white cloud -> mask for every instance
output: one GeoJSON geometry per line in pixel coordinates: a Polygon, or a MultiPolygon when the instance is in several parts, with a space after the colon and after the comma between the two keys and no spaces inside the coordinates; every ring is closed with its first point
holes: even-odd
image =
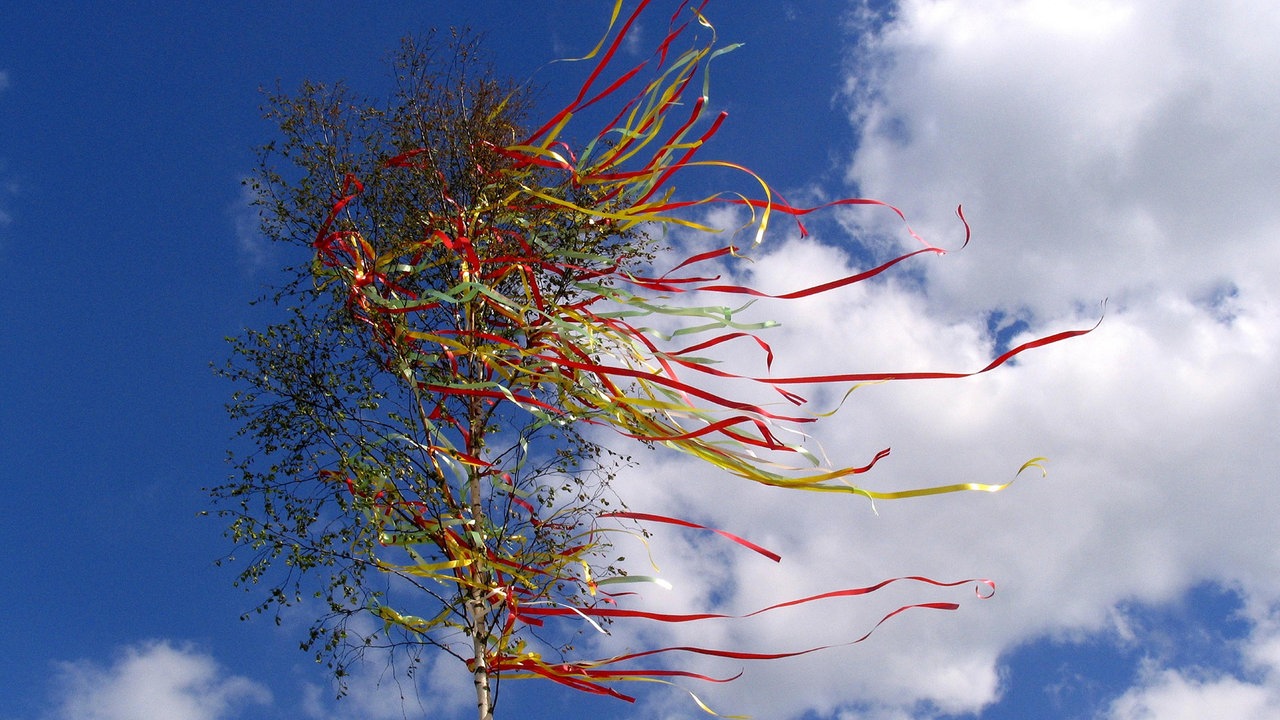
{"type": "MultiPolygon", "coordinates": [[[[10,179],[0,176],[0,181],[3,181],[3,185],[0,189],[0,202],[7,200],[7,196],[15,194],[17,190],[16,184],[10,179]]],[[[12,217],[6,210],[3,204],[0,204],[0,230],[12,223],[12,217]]],[[[2,93],[10,87],[10,79],[8,71],[4,70],[0,70],[0,93],[2,93]]],[[[5,170],[3,160],[4,159],[0,158],[0,171],[5,170]]]]}
{"type": "Polygon", "coordinates": [[[1238,650],[1245,672],[1239,676],[1209,669],[1196,668],[1182,669],[1169,668],[1153,662],[1144,668],[1138,685],[1130,689],[1109,706],[1107,720],[1189,720],[1207,717],[1228,717],[1243,720],[1264,720],[1280,716],[1280,636],[1272,619],[1256,624],[1252,635],[1238,650]]]}
{"type": "Polygon", "coordinates": [[[429,647],[422,666],[407,674],[404,657],[397,657],[396,664],[373,657],[381,654],[373,650],[349,669],[348,694],[335,701],[332,689],[309,684],[304,690],[303,712],[306,717],[334,720],[400,720],[407,717],[466,717],[465,709],[470,706],[474,714],[474,691],[470,683],[471,679],[464,666],[454,658],[429,647]]]}
{"type": "MultiPolygon", "coordinates": [[[[14,221],[9,208],[9,200],[18,194],[19,190],[18,183],[11,177],[7,170],[4,158],[0,155],[0,234],[14,221]]],[[[10,76],[7,70],[0,69],[0,94],[4,93],[11,85],[10,76]]],[[[5,249],[3,244],[0,244],[0,253],[5,249]]],[[[4,235],[0,235],[0,240],[4,239],[4,235]]],[[[4,255],[0,254],[0,261],[4,255]]]]}
{"type": "Polygon", "coordinates": [[[1112,705],[1109,716],[1117,720],[1196,720],[1207,717],[1228,717],[1240,720],[1265,720],[1276,717],[1280,710],[1273,693],[1263,686],[1245,682],[1232,677],[1201,680],[1173,670],[1164,670],[1148,678],[1149,685],[1130,691],[1112,705]]]}
{"type": "Polygon", "coordinates": [[[154,641],[127,648],[108,666],[85,660],[60,664],[56,678],[57,706],[51,717],[57,720],[170,720],[177,717],[186,720],[216,720],[233,717],[236,710],[244,705],[269,703],[272,695],[264,686],[241,676],[227,675],[209,655],[189,646],[177,646],[166,641],[154,641]]]}
{"type": "MultiPolygon", "coordinates": [[[[879,517],[859,498],[812,497],[753,487],[656,453],[623,480],[620,494],[632,509],[680,515],[738,532],[785,555],[778,567],[735,549],[659,531],[653,552],[677,591],[647,593],[646,602],[669,609],[704,609],[709,599],[742,612],[790,597],[907,574],[995,577],[1001,589],[993,600],[977,602],[970,592],[904,587],[872,598],[805,607],[743,623],[636,630],[615,625],[618,642],[673,641],[757,650],[791,649],[856,637],[897,604],[940,599],[963,603],[960,613],[916,612],[888,623],[863,645],[747,669],[736,685],[694,688],[718,710],[782,718],[813,712],[869,717],[977,710],[1000,696],[1000,657],[1031,639],[1122,632],[1115,609],[1123,603],[1166,602],[1200,582],[1223,583],[1263,607],[1280,602],[1280,553],[1268,542],[1280,504],[1270,485],[1280,458],[1273,436],[1280,425],[1280,292],[1271,285],[1280,268],[1280,207],[1273,198],[1280,181],[1280,92],[1259,80],[1256,68],[1276,66],[1280,8],[1181,2],[905,2],[861,58],[878,68],[857,95],[865,122],[850,173],[864,193],[900,205],[929,237],[954,236],[953,206],[962,201],[975,229],[975,243],[963,252],[920,260],[925,285],[891,280],[825,297],[752,311],[784,322],[765,336],[778,352],[778,375],[842,370],[977,369],[994,353],[985,318],[999,307],[1030,320],[1030,328],[1015,340],[1093,324],[1101,298],[1112,297],[1107,319],[1091,336],[1024,355],[1017,364],[968,381],[884,384],[860,389],[817,437],[837,463],[860,464],[885,445],[895,450],[865,481],[878,489],[1008,478],[1024,459],[1049,455],[1050,478],[1027,477],[1002,495],[967,495],[878,504],[879,517]]],[[[1272,707],[1274,692],[1252,680],[1157,667],[1112,710],[1124,719],[1175,698],[1232,699],[1243,714],[1272,707]]],[[[792,289],[857,269],[849,256],[819,243],[774,242],[743,277],[756,287],[792,289]]],[[[692,660],[698,670],[727,665],[692,660]]]]}
{"type": "Polygon", "coordinates": [[[1280,254],[1272,240],[1280,229],[1280,210],[1273,201],[1280,158],[1280,129],[1271,120],[1280,109],[1280,93],[1251,69],[1280,63],[1280,51],[1265,39],[1280,26],[1280,7],[1257,10],[1236,4],[1209,8],[1197,2],[1093,2],[1065,4],[1008,0],[968,3],[905,1],[896,22],[868,41],[866,53],[881,69],[856,94],[866,123],[850,174],[867,194],[898,202],[926,227],[951,227],[950,208],[963,202],[977,232],[976,245],[929,274],[940,299],[966,308],[1025,303],[1045,311],[1068,299],[1096,299],[1162,288],[1193,293],[1231,276],[1241,288],[1263,287],[1280,254]]]}
{"type": "MultiPolygon", "coordinates": [[[[1093,335],[1025,356],[1017,365],[966,381],[864,387],[818,436],[835,462],[859,465],[884,446],[895,452],[866,478],[867,485],[885,489],[964,481],[1001,482],[1028,456],[1051,455],[1050,478],[1027,477],[1002,495],[970,495],[879,504],[876,517],[863,499],[804,496],[744,485],[678,459],[649,454],[619,492],[633,509],[679,515],[736,531],[783,554],[779,567],[713,539],[694,540],[661,529],[651,543],[674,593],[647,592],[646,604],[675,611],[703,610],[713,598],[740,613],[793,597],[903,574],[923,574],[943,580],[988,575],[1001,583],[996,598],[979,603],[968,588],[951,592],[908,586],[864,599],[829,602],[742,623],[653,631],[653,641],[759,650],[795,649],[857,637],[899,604],[946,599],[965,606],[956,614],[918,611],[890,622],[861,646],[747,669],[742,682],[723,688],[694,688],[719,710],[789,718],[808,708],[831,712],[854,701],[878,703],[890,714],[926,700],[947,711],[975,710],[999,696],[999,656],[1032,638],[1118,630],[1113,609],[1121,601],[1166,601],[1202,579],[1238,583],[1263,597],[1279,598],[1280,556],[1257,547],[1256,538],[1269,536],[1276,501],[1263,481],[1280,458],[1269,439],[1280,420],[1273,303],[1240,301],[1229,325],[1189,299],[1165,296],[1112,314],[1093,335]],[[803,697],[784,689],[805,686],[803,697]]],[[[930,315],[925,298],[892,282],[833,297],[774,309],[784,326],[766,335],[777,351],[779,373],[859,368],[976,369],[993,353],[981,319],[964,323],[930,315]]],[[[772,286],[783,276],[811,278],[818,266],[833,274],[852,267],[832,249],[796,242],[752,265],[753,285],[772,286]]],[[[1091,317],[1046,320],[1035,332],[1089,325],[1091,317]]],[[[725,664],[693,662],[695,667],[724,675],[725,664]]],[[[635,630],[623,625],[614,634],[626,638],[635,630]]]]}
{"type": "Polygon", "coordinates": [[[259,208],[255,204],[255,195],[249,187],[242,187],[236,202],[227,211],[232,224],[236,240],[236,247],[243,267],[249,272],[260,270],[268,264],[271,259],[271,250],[270,241],[261,233],[260,226],[259,208]]]}
{"type": "MultiPolygon", "coordinates": [[[[412,648],[402,647],[392,651],[377,646],[362,648],[360,657],[351,657],[345,678],[346,694],[338,699],[336,682],[325,686],[309,683],[303,687],[302,717],[332,720],[401,720],[406,717],[466,717],[465,708],[474,704],[474,691],[464,665],[454,657],[428,645],[419,649],[422,654],[420,664],[411,668],[410,655],[412,648]]],[[[370,636],[378,627],[373,618],[358,614],[348,620],[349,642],[359,646],[359,638],[370,636]]],[[[297,623],[293,630],[306,631],[301,622],[314,615],[304,612],[292,613],[287,625],[297,623]]],[[[417,594],[409,589],[407,598],[417,594]]]]}

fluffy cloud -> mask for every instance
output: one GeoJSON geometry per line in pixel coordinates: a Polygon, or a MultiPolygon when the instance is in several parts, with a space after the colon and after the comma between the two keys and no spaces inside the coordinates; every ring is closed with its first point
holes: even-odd
{"type": "MultiPolygon", "coordinates": [[[[1254,69],[1276,65],[1280,9],[1181,2],[971,2],[904,1],[891,21],[866,31],[849,83],[860,140],[848,174],[863,194],[895,202],[928,237],[953,237],[956,227],[950,208],[962,201],[976,234],[968,250],[916,264],[922,284],[903,276],[825,298],[758,310],[784,324],[767,336],[779,354],[778,375],[856,369],[977,369],[996,351],[987,322],[996,309],[1028,323],[1014,341],[1094,323],[1102,297],[1112,298],[1106,320],[1091,336],[1031,353],[995,373],[958,382],[899,383],[862,388],[816,438],[838,464],[858,464],[890,444],[895,452],[866,479],[876,489],[1007,479],[1025,458],[1050,455],[1050,478],[1025,478],[1007,492],[878,504],[878,516],[859,498],[799,497],[726,479],[674,457],[646,457],[642,470],[624,479],[621,494],[634,509],[679,514],[745,534],[785,555],[780,567],[703,539],[660,531],[652,547],[677,592],[648,594],[650,602],[675,610],[719,606],[746,612],[782,599],[903,574],[996,578],[1002,585],[995,599],[979,603],[970,592],[904,587],[861,601],[833,601],[742,622],[665,630],[614,629],[624,642],[666,641],[757,649],[793,649],[859,637],[885,612],[904,602],[943,599],[964,603],[960,614],[918,612],[885,625],[863,645],[751,668],[736,685],[696,689],[719,709],[782,718],[813,712],[863,718],[977,710],[1000,697],[1000,658],[1030,639],[1119,632],[1117,606],[1169,601],[1200,582],[1229,584],[1260,608],[1280,603],[1280,552],[1256,539],[1270,537],[1279,505],[1270,483],[1280,457],[1273,438],[1280,421],[1280,295],[1271,285],[1280,265],[1280,212],[1273,195],[1280,182],[1280,95],[1254,69]]],[[[1116,718],[1161,717],[1168,702],[1225,702],[1257,716],[1276,701],[1270,687],[1244,679],[1155,666],[1111,708],[1116,718]]],[[[859,269],[835,233],[763,253],[739,278],[759,288],[791,289],[859,269]]],[[[844,217],[847,228],[902,236],[901,227],[866,214],[844,217]]],[[[691,665],[723,675],[726,665],[693,660],[691,665]]]]}
{"type": "Polygon", "coordinates": [[[159,640],[128,648],[108,667],[84,660],[61,664],[55,681],[58,695],[56,709],[51,717],[57,720],[170,720],[177,717],[186,720],[217,720],[234,717],[237,709],[245,705],[270,703],[271,695],[265,687],[247,678],[226,674],[209,655],[188,646],[178,646],[159,640]]]}
{"type": "MultiPolygon", "coordinates": [[[[6,209],[7,201],[11,195],[16,194],[17,186],[7,175],[3,157],[0,157],[0,230],[2,230],[12,222],[12,218],[6,209]]],[[[10,80],[8,72],[0,69],[0,94],[10,87],[10,80]]]]}
{"type": "MultiPolygon", "coordinates": [[[[761,716],[787,717],[807,707],[832,710],[856,698],[884,703],[925,700],[948,711],[971,710],[995,699],[1000,688],[997,660],[1006,650],[1036,636],[1109,628],[1112,607],[1125,600],[1162,601],[1202,578],[1249,581],[1251,591],[1273,593],[1278,558],[1254,549],[1254,538],[1268,535],[1269,515],[1255,510],[1275,503],[1264,484],[1249,481],[1279,459],[1267,442],[1280,399],[1266,379],[1275,375],[1275,329],[1266,323],[1268,308],[1239,303],[1229,324],[1190,300],[1167,300],[1112,314],[1092,336],[1025,356],[1017,365],[967,381],[874,386],[861,389],[817,438],[835,462],[859,465],[884,446],[895,450],[865,481],[879,489],[1008,478],[1023,459],[1042,453],[1052,456],[1050,478],[1026,477],[1002,496],[960,496],[879,504],[877,517],[863,499],[791,496],[720,477],[678,459],[650,457],[621,493],[633,508],[682,513],[747,535],[785,555],[780,567],[708,540],[660,532],[652,547],[678,592],[648,598],[673,610],[693,610],[713,599],[740,613],[796,596],[917,572],[943,579],[990,575],[1002,583],[996,599],[979,604],[968,590],[944,592],[905,587],[866,600],[836,601],[747,623],[679,630],[681,642],[756,649],[792,649],[857,637],[898,604],[941,599],[966,604],[959,616],[916,614],[884,626],[864,645],[753,670],[728,692],[706,691],[727,710],[748,709],[761,716]],[[804,698],[780,690],[788,685],[808,688],[804,698]]],[[[770,335],[781,371],[907,368],[977,369],[994,351],[983,322],[960,323],[930,315],[919,293],[892,282],[825,300],[776,309],[784,325],[770,335]]],[[[834,273],[853,269],[838,251],[802,242],[756,260],[751,279],[766,287],[778,277],[797,277],[797,261],[834,273]]],[[[1086,317],[1063,317],[1036,332],[1090,324],[1086,317]]]]}
{"type": "Polygon", "coordinates": [[[393,659],[376,651],[367,652],[365,658],[349,669],[348,694],[335,702],[333,690],[312,684],[305,687],[302,708],[305,717],[335,720],[402,720],[408,713],[408,717],[466,717],[465,707],[474,712],[474,691],[469,676],[455,658],[431,649],[420,667],[407,674],[403,656],[393,659]]]}
{"type": "Polygon", "coordinates": [[[1178,671],[1166,670],[1149,677],[1150,685],[1130,691],[1112,705],[1110,717],[1116,720],[1185,720],[1214,716],[1237,718],[1241,720],[1264,720],[1275,717],[1280,708],[1267,688],[1231,677],[1204,681],[1189,677],[1178,671]]]}
{"type": "Polygon", "coordinates": [[[254,204],[256,199],[252,189],[243,186],[236,202],[229,207],[227,212],[234,229],[237,251],[242,265],[247,273],[253,273],[268,266],[272,258],[270,243],[259,228],[260,219],[258,207],[254,204]]]}
{"type": "Polygon", "coordinates": [[[1208,717],[1229,717],[1244,720],[1263,720],[1280,715],[1280,638],[1273,621],[1264,620],[1255,627],[1253,637],[1239,649],[1241,664],[1245,671],[1238,675],[1202,668],[1180,669],[1164,667],[1154,662],[1144,669],[1140,683],[1115,700],[1108,709],[1107,720],[1178,720],[1208,717]]]}
{"type": "Polygon", "coordinates": [[[1280,51],[1266,39],[1280,24],[1280,10],[1116,0],[1063,4],[1030,0],[971,3],[904,1],[895,22],[866,36],[849,80],[861,125],[861,146],[849,173],[865,193],[898,202],[926,227],[940,227],[955,204],[963,202],[979,236],[976,246],[929,274],[933,292],[946,302],[964,302],[963,308],[1026,304],[1041,310],[1059,307],[1062,301],[1168,290],[1202,294],[1228,279],[1240,287],[1265,288],[1268,269],[1276,267],[1280,210],[1273,202],[1276,168],[1280,166],[1280,130],[1271,119],[1280,109],[1280,95],[1252,70],[1280,62],[1280,51]]]}

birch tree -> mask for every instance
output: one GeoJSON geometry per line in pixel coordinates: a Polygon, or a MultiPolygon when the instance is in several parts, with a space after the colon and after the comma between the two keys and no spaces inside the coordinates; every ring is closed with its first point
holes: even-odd
{"type": "MultiPolygon", "coordinates": [[[[602,630],[612,621],[687,622],[728,616],[713,611],[686,617],[647,611],[615,586],[654,581],[631,574],[610,538],[674,525],[709,533],[776,561],[776,554],[728,531],[624,506],[610,483],[633,459],[602,444],[600,433],[693,456],[716,468],[721,482],[754,482],[782,488],[888,500],[968,490],[994,491],[1008,484],[967,483],[877,493],[855,481],[888,453],[835,464],[780,429],[801,430],[826,413],[807,408],[804,387],[957,378],[992,370],[1021,352],[1083,333],[1068,331],[1010,349],[983,368],[941,372],[851,372],[804,378],[770,376],[767,324],[740,321],[734,305],[756,299],[782,301],[838,291],[919,257],[945,253],[930,243],[851,276],[772,295],[703,272],[712,263],[733,262],[767,238],[771,222],[796,222],[821,208],[793,207],[752,173],[727,160],[702,157],[725,117],[708,112],[709,71],[722,53],[701,5],[682,4],[652,57],[624,66],[617,51],[650,2],[641,2],[626,15],[618,3],[609,31],[585,59],[586,79],[570,100],[541,123],[528,122],[535,103],[528,89],[494,76],[469,35],[404,42],[393,63],[397,90],[384,102],[362,100],[344,87],[306,83],[296,94],[272,94],[267,115],[279,124],[280,140],[264,147],[254,179],[264,233],[304,256],[273,299],[283,319],[233,340],[234,358],[222,371],[240,385],[230,409],[251,449],[234,457],[237,474],[215,492],[241,554],[239,582],[268,588],[257,611],[278,614],[293,604],[320,611],[305,644],[342,679],[351,661],[372,647],[399,651],[411,670],[432,650],[455,656],[473,678],[478,719],[493,718],[499,679],[540,678],[580,691],[632,700],[618,686],[626,680],[725,680],[674,667],[665,659],[694,654],[746,662],[796,656],[824,648],[754,649],[676,647],[581,658],[576,632],[602,630]],[[689,198],[676,193],[676,179],[705,168],[738,172],[755,194],[736,191],[689,198]],[[728,203],[752,217],[727,246],[698,212],[728,203]],[[759,352],[762,371],[746,377],[717,367],[717,352],[759,352]],[[785,401],[786,412],[733,394],[733,388],[766,388],[785,401]],[[690,256],[666,249],[665,232],[709,240],[690,256]],[[582,116],[614,118],[582,133],[582,116]],[[579,621],[574,632],[551,626],[559,617],[579,621]],[[721,298],[705,306],[684,300],[721,298]]],[[[757,612],[867,594],[895,581],[933,587],[972,584],[985,597],[995,586],[986,580],[903,577],[780,602],[757,612]]],[[[879,201],[851,197],[829,205],[867,205],[902,214],[879,201]]],[[[889,614],[915,608],[955,610],[955,602],[920,602],[889,614]]]]}

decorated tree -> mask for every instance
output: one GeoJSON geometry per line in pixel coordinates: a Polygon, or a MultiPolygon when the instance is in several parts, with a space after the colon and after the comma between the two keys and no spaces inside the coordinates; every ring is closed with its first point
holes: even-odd
{"type": "MultiPolygon", "coordinates": [[[[702,5],[680,4],[653,55],[633,67],[620,67],[618,48],[650,3],[644,0],[626,16],[619,1],[605,37],[585,59],[591,71],[573,98],[543,123],[526,123],[533,100],[526,89],[497,79],[479,59],[474,38],[456,34],[450,43],[406,41],[395,61],[397,92],[384,104],[358,99],[346,88],[307,84],[296,95],[274,94],[268,114],[279,123],[283,142],[267,145],[253,183],[268,237],[309,248],[308,257],[273,300],[287,308],[281,321],[233,340],[236,358],[222,371],[241,385],[230,409],[255,449],[236,457],[237,476],[216,491],[235,542],[250,552],[239,581],[269,587],[259,612],[320,603],[306,646],[343,676],[352,657],[371,647],[392,647],[408,657],[410,671],[428,649],[453,654],[473,677],[480,719],[491,717],[500,678],[544,678],[574,689],[631,700],[617,686],[628,679],[725,681],[672,666],[659,657],[692,654],[745,661],[784,658],[823,648],[735,649],[682,646],[578,658],[573,635],[556,636],[548,619],[568,616],[594,629],[619,620],[680,623],[728,617],[714,612],[678,616],[643,609],[643,596],[620,586],[659,580],[628,573],[610,539],[668,524],[708,531],[776,561],[779,557],[739,536],[672,517],[628,509],[609,483],[630,458],[605,446],[601,432],[691,455],[720,470],[704,483],[754,482],[777,487],[886,499],[1005,487],[981,482],[875,493],[855,482],[889,451],[847,466],[828,462],[800,432],[831,409],[809,410],[798,388],[827,384],[849,391],[863,383],[964,377],[996,368],[1018,353],[1083,332],[1066,332],[1016,347],[971,372],[853,372],[815,377],[772,377],[765,323],[744,323],[733,307],[699,298],[787,300],[840,291],[915,257],[945,252],[930,244],[848,277],[774,296],[723,280],[702,268],[748,254],[779,216],[795,223],[820,208],[793,207],[750,171],[701,153],[726,118],[708,115],[709,67],[720,53],[702,5]],[[687,170],[728,167],[750,181],[756,194],[677,195],[676,182],[687,170]],[[698,213],[717,204],[742,207],[752,218],[729,245],[718,244],[698,213]],[[761,372],[749,377],[721,368],[714,355],[741,345],[760,352],[761,372]],[[666,248],[669,230],[709,241],[687,258],[666,248]],[[766,388],[788,409],[745,399],[733,388],[766,388]],[[591,117],[608,118],[600,127],[580,127],[591,117]]],[[[831,598],[861,596],[893,582],[975,586],[984,597],[995,587],[987,580],[904,577],[779,602],[754,614],[831,598]]],[[[884,619],[910,608],[955,609],[954,603],[925,602],[902,607],[884,619]]],[[[877,200],[847,199],[824,205],[874,205],[902,214],[877,200]]]]}

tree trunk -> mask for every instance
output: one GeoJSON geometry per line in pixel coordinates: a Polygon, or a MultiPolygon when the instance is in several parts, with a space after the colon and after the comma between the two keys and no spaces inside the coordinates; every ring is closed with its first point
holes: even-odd
{"type": "MultiPolygon", "coordinates": [[[[478,720],[493,720],[490,670],[487,660],[487,649],[489,633],[487,604],[489,578],[483,562],[478,561],[466,604],[470,622],[474,657],[473,680],[476,692],[478,720]]],[[[467,503],[469,504],[472,523],[470,536],[474,545],[473,550],[478,560],[484,558],[487,551],[483,530],[485,524],[480,471],[472,466],[468,473],[467,503]]],[[[482,455],[486,428],[483,404],[478,397],[472,397],[467,404],[468,453],[475,457],[482,455]]],[[[465,320],[465,335],[468,352],[469,374],[471,382],[479,382],[484,374],[483,363],[477,360],[474,333],[478,324],[474,304],[468,303],[465,320]]],[[[468,264],[463,260],[461,274],[463,281],[471,280],[468,264]]]]}
{"type": "Polygon", "coordinates": [[[474,658],[473,679],[477,700],[477,720],[493,720],[489,669],[486,660],[486,647],[487,625],[484,601],[481,591],[477,588],[471,590],[472,596],[467,602],[469,612],[471,616],[474,658]]]}
{"type": "MultiPolygon", "coordinates": [[[[470,621],[474,658],[473,677],[477,698],[478,720],[493,720],[489,667],[487,661],[487,646],[489,631],[487,613],[487,593],[488,579],[487,574],[482,568],[473,577],[474,583],[468,592],[469,597],[466,603],[470,621]]],[[[477,546],[472,550],[482,558],[485,552],[484,539],[481,533],[483,508],[480,496],[480,479],[473,469],[469,475],[469,499],[473,523],[472,536],[477,546]]],[[[472,408],[474,414],[475,407],[474,402],[472,408]]]]}

